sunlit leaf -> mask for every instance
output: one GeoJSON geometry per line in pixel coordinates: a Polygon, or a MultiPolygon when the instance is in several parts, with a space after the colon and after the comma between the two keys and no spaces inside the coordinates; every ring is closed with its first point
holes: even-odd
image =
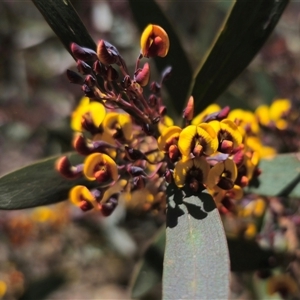
{"type": "Polygon", "coordinates": [[[128,0],[135,20],[141,32],[149,23],[160,25],[168,33],[170,41],[170,49],[168,55],[162,59],[161,57],[154,60],[159,71],[162,71],[167,66],[172,66],[172,74],[170,80],[166,81],[166,86],[171,97],[174,107],[179,114],[181,114],[188,97],[190,85],[192,78],[192,70],[184,50],[178,37],[171,24],[157,3],[153,0],[142,1],[138,0],[128,0]]]}
{"type": "Polygon", "coordinates": [[[288,154],[283,154],[277,155],[273,157],[261,159],[259,167],[262,171],[262,173],[250,186],[246,191],[261,195],[270,196],[281,196],[300,197],[300,153],[290,153],[288,154]]]}
{"type": "MultiPolygon", "coordinates": [[[[38,206],[50,204],[62,201],[68,199],[68,193],[70,188],[77,184],[82,184],[89,185],[92,183],[82,179],[72,180],[68,180],[62,177],[54,168],[56,161],[61,155],[46,159],[24,167],[1,177],[0,180],[0,209],[8,210],[17,209],[21,209],[38,206]]],[[[67,156],[74,165],[75,164],[82,162],[84,159],[77,154],[71,154],[67,156]]]]}
{"type": "Polygon", "coordinates": [[[96,45],[76,12],[73,7],[69,0],[32,0],[32,1],[42,14],[52,29],[61,41],[67,50],[72,54],[70,50],[70,44],[73,42],[81,46],[96,50],[96,45]]]}
{"type": "Polygon", "coordinates": [[[266,0],[262,1],[244,0],[234,1],[234,5],[225,22],[219,35],[207,56],[199,66],[192,92],[196,105],[196,112],[200,111],[218,98],[225,90],[228,86],[248,65],[261,48],[276,25],[289,0],[266,0]]]}
{"type": "Polygon", "coordinates": [[[163,299],[227,299],[229,291],[229,262],[227,244],[223,226],[218,211],[212,198],[207,192],[200,193],[196,196],[183,197],[182,192],[172,185],[168,185],[168,190],[169,202],[167,212],[166,246],[164,262],[163,285],[163,299]]]}
{"type": "Polygon", "coordinates": [[[144,295],[153,288],[156,284],[160,283],[162,279],[163,263],[163,258],[165,246],[165,227],[162,227],[157,234],[148,248],[145,253],[142,261],[137,267],[133,276],[132,282],[131,286],[132,286],[131,290],[132,298],[139,298],[144,295]]]}

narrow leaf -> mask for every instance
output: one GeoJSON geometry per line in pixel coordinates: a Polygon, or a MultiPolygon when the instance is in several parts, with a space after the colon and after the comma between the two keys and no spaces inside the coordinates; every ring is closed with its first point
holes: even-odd
{"type": "Polygon", "coordinates": [[[283,154],[277,155],[273,157],[261,159],[259,167],[262,171],[262,173],[255,182],[252,182],[250,186],[247,190],[247,192],[251,192],[257,194],[267,196],[281,196],[300,197],[300,153],[290,153],[288,154],[283,154]]]}
{"type": "Polygon", "coordinates": [[[131,286],[132,286],[131,290],[132,298],[139,298],[144,295],[153,288],[156,284],[160,283],[162,278],[163,262],[163,258],[165,246],[165,227],[162,227],[156,235],[151,244],[146,251],[143,259],[136,269],[134,273],[131,286]]]}
{"type": "Polygon", "coordinates": [[[288,0],[266,0],[262,1],[244,0],[238,0],[234,2],[233,7],[228,16],[217,39],[208,54],[206,58],[197,70],[200,70],[196,76],[192,92],[196,104],[195,108],[198,113],[211,103],[217,99],[220,94],[224,92],[228,86],[248,65],[261,48],[273,30],[288,3],[288,0]]]}
{"type": "MultiPolygon", "coordinates": [[[[8,210],[29,208],[32,207],[56,203],[67,199],[70,188],[78,184],[83,184],[88,186],[92,183],[82,179],[70,180],[64,179],[54,168],[55,162],[61,155],[43,160],[10,173],[0,178],[0,209],[8,210]]],[[[71,162],[74,164],[81,163],[84,159],[77,154],[70,154],[68,156],[71,162]]]]}
{"type": "Polygon", "coordinates": [[[157,3],[153,0],[142,1],[138,0],[128,0],[135,20],[140,30],[143,31],[148,24],[156,24],[161,26],[168,34],[170,41],[170,49],[168,55],[164,58],[159,58],[155,59],[156,66],[160,72],[167,66],[172,66],[172,74],[170,80],[166,81],[166,86],[167,88],[173,103],[176,103],[176,106],[173,105],[177,112],[177,113],[182,114],[184,106],[188,97],[190,85],[192,78],[192,70],[184,50],[178,37],[171,24],[157,3]]]}
{"type": "Polygon", "coordinates": [[[166,246],[164,263],[163,284],[163,299],[227,299],[229,291],[229,262],[227,244],[222,222],[215,204],[211,196],[207,193],[201,193],[196,196],[192,195],[187,197],[183,197],[183,192],[179,190],[173,185],[168,185],[168,191],[169,201],[167,213],[166,246]]]}
{"type": "Polygon", "coordinates": [[[70,50],[70,44],[74,42],[79,45],[85,47],[95,50],[96,49],[96,45],[78,15],[74,8],[69,0],[32,0],[32,1],[42,14],[52,29],[72,56],[73,56],[70,50]]]}

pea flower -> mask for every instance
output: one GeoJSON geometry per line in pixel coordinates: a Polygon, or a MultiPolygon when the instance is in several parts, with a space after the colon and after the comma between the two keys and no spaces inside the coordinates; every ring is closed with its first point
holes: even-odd
{"type": "Polygon", "coordinates": [[[143,56],[148,57],[153,57],[157,56],[164,57],[167,55],[169,48],[169,39],[167,34],[163,28],[157,25],[149,24],[144,30],[141,36],[140,45],[141,43],[141,52],[143,56]]]}

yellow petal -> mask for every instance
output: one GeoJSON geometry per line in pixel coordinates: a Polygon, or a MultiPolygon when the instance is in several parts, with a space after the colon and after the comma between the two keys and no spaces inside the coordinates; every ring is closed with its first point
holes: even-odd
{"type": "Polygon", "coordinates": [[[203,111],[199,114],[193,119],[191,124],[193,125],[197,125],[203,122],[203,121],[207,115],[217,112],[221,111],[221,107],[219,105],[215,104],[211,104],[203,111]]]}
{"type": "Polygon", "coordinates": [[[214,130],[216,134],[217,136],[220,130],[221,130],[221,126],[219,121],[215,120],[211,121],[210,120],[209,124],[214,130]]]}
{"type": "Polygon", "coordinates": [[[207,180],[210,169],[210,165],[208,163],[205,158],[200,156],[193,159],[194,166],[202,171],[203,181],[202,183],[205,184],[207,183],[207,180]]]}
{"type": "Polygon", "coordinates": [[[207,144],[205,151],[206,156],[207,155],[211,155],[217,151],[219,143],[216,132],[214,130],[212,126],[209,125],[211,124],[206,123],[202,123],[197,126],[197,132],[199,136],[203,137],[207,144]]]}
{"type": "Polygon", "coordinates": [[[193,166],[193,159],[191,159],[184,161],[180,160],[176,165],[174,169],[174,173],[173,173],[175,184],[180,188],[184,186],[186,178],[188,172],[193,166]]]}
{"type": "Polygon", "coordinates": [[[178,147],[180,151],[183,156],[189,156],[192,150],[191,148],[193,140],[196,135],[197,131],[197,127],[194,125],[189,125],[182,130],[179,136],[178,145],[178,147]]]}
{"type": "Polygon", "coordinates": [[[234,143],[233,147],[235,148],[239,146],[242,142],[242,135],[239,130],[236,124],[232,121],[228,119],[225,119],[220,122],[221,129],[228,132],[231,135],[233,143],[234,143]]]}
{"type": "Polygon", "coordinates": [[[267,126],[270,124],[270,110],[268,106],[266,105],[259,105],[255,111],[255,114],[258,120],[262,125],[267,126]]]}
{"type": "Polygon", "coordinates": [[[129,141],[131,140],[133,136],[132,131],[133,133],[132,121],[130,115],[126,114],[119,114],[118,121],[121,127],[125,140],[129,141]]]}
{"type": "Polygon", "coordinates": [[[180,133],[182,130],[180,127],[176,126],[171,126],[166,128],[165,128],[162,134],[158,139],[158,146],[159,150],[164,151],[166,150],[164,149],[166,144],[170,139],[179,137],[180,133]]]}
{"type": "Polygon", "coordinates": [[[169,38],[167,34],[163,28],[157,25],[149,24],[144,30],[141,36],[140,44],[141,46],[141,52],[145,57],[158,56],[163,57],[167,55],[169,48],[169,38]],[[154,50],[157,50],[153,53],[149,50],[152,45],[158,36],[161,40],[160,47],[154,50]]]}
{"type": "Polygon", "coordinates": [[[225,167],[225,171],[229,171],[231,176],[230,175],[230,179],[234,182],[236,180],[237,176],[237,169],[236,164],[232,161],[234,160],[228,159],[227,158],[224,162],[225,167]]]}
{"type": "Polygon", "coordinates": [[[211,189],[213,189],[218,183],[220,179],[221,174],[224,172],[225,166],[223,162],[219,162],[211,168],[209,172],[207,182],[207,186],[211,189]]]}
{"type": "Polygon", "coordinates": [[[95,199],[94,195],[90,192],[86,186],[79,185],[72,188],[69,193],[69,198],[71,202],[77,206],[79,205],[82,200],[84,200],[89,201],[93,203],[95,200],[95,199]]]}
{"type": "Polygon", "coordinates": [[[290,100],[286,99],[277,99],[271,104],[270,109],[270,116],[271,120],[276,121],[282,118],[282,115],[287,113],[291,108],[291,104],[290,100]]]}
{"type": "Polygon", "coordinates": [[[103,120],[104,120],[106,113],[105,107],[100,103],[94,101],[89,104],[89,111],[91,114],[92,119],[95,126],[98,127],[99,127],[103,120]]]}

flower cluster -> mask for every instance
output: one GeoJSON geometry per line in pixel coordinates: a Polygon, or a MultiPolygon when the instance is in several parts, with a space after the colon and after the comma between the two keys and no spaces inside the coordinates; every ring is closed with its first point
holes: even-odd
{"type": "Polygon", "coordinates": [[[162,101],[161,90],[164,83],[170,76],[171,67],[165,69],[159,82],[154,81],[150,83],[150,67],[147,61],[140,67],[143,58],[167,55],[169,47],[168,34],[158,25],[148,25],[141,37],[141,50],[137,60],[134,73],[131,77],[125,62],[115,47],[103,39],[98,42],[97,52],[73,43],[70,48],[77,61],[78,73],[68,70],[67,74],[70,81],[80,85],[85,95],[72,116],[72,127],[75,132],[73,146],[79,154],[86,156],[83,164],[73,166],[66,155],[57,161],[56,168],[64,177],[71,178],[84,177],[95,184],[93,190],[81,184],[70,190],[70,200],[84,211],[92,209],[100,210],[104,216],[110,215],[118,204],[120,196],[130,202],[137,193],[142,200],[136,206],[145,210],[164,210],[166,203],[165,189],[167,183],[173,183],[179,188],[191,193],[198,193],[205,189],[211,193],[217,203],[229,209],[231,201],[241,199],[243,195],[242,188],[248,185],[250,180],[259,175],[258,163],[263,151],[268,149],[250,140],[258,139],[256,129],[252,127],[254,123],[246,118],[241,119],[239,114],[226,107],[222,109],[217,105],[212,105],[194,118],[194,100],[191,96],[183,113],[184,127],[175,126],[167,115],[167,110],[162,101]]]}

